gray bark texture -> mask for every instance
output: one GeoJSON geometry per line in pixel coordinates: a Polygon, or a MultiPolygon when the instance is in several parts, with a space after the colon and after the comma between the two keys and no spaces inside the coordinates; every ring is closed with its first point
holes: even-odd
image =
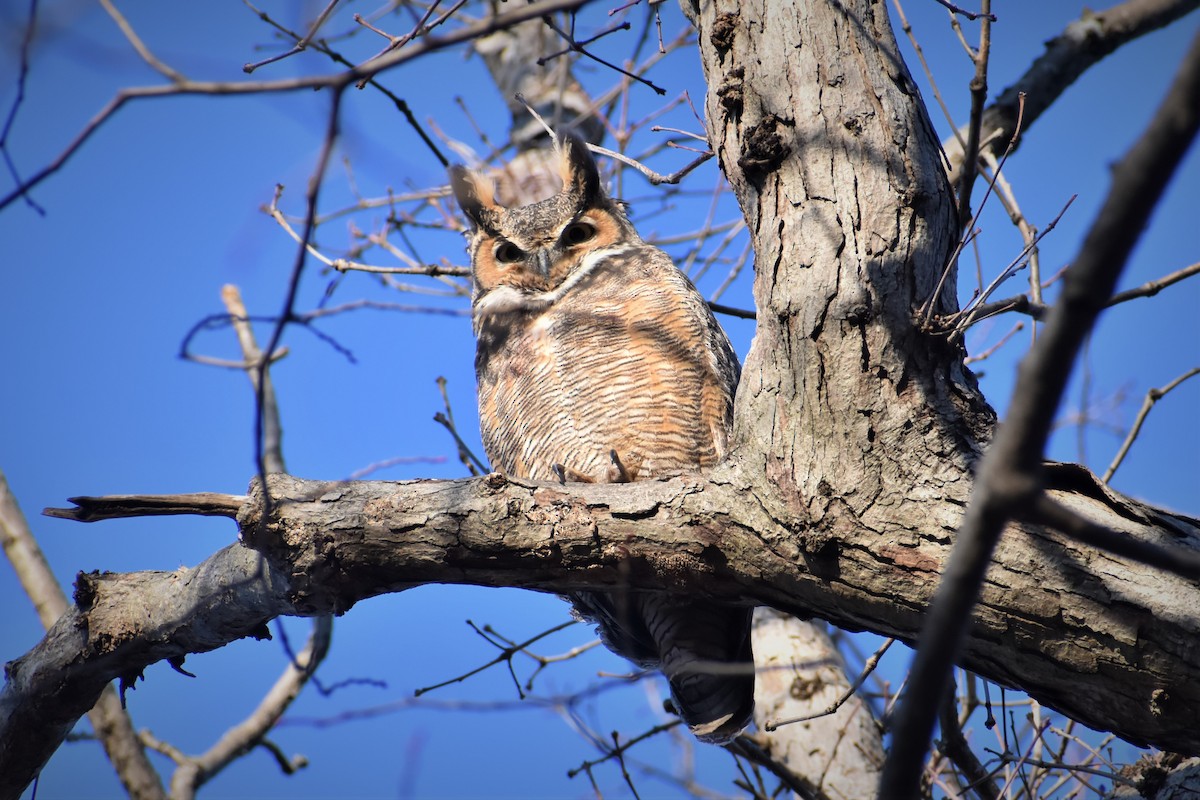
{"type": "MultiPolygon", "coordinates": [[[[111,679],[133,680],[147,664],[216,648],[241,637],[261,635],[272,616],[346,613],[359,599],[433,582],[512,586],[559,593],[619,586],[721,598],[915,642],[970,491],[972,469],[996,422],[957,349],[914,322],[914,308],[931,296],[954,243],[956,216],[936,140],[898,53],[882,2],[784,3],[713,0],[692,8],[709,87],[706,108],[710,142],[742,206],[755,244],[758,329],[738,394],[733,454],[711,473],[617,485],[537,485],[493,476],[461,481],[327,483],[270,475],[268,505],[256,484],[248,497],[111,506],[236,514],[242,538],[195,568],[168,573],[80,575],[73,606],[32,651],[8,665],[0,703],[0,798],[16,797],[111,679]]],[[[1200,754],[1200,584],[1072,541],[1052,530],[1012,525],[999,544],[959,662],[1093,727],[1188,755],[1200,754]]],[[[1044,475],[1056,500],[1136,541],[1200,552],[1200,523],[1111,494],[1083,469],[1057,465],[1044,475]]],[[[80,499],[80,518],[103,519],[107,501],[80,499]]],[[[935,314],[954,310],[952,279],[933,302],[935,314]]]]}

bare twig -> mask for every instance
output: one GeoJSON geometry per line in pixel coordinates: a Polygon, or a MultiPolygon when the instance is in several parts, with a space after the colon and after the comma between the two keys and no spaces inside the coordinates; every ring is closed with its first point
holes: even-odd
{"type": "MultiPolygon", "coordinates": [[[[964,231],[971,230],[979,214],[972,214],[970,199],[977,170],[983,112],[987,98],[987,75],[990,50],[990,28],[993,18],[990,12],[990,0],[982,0],[980,19],[980,34],[979,45],[972,55],[975,66],[975,73],[970,83],[971,106],[962,172],[958,185],[958,212],[960,225],[964,231]]],[[[1014,133],[1014,141],[1008,146],[1010,152],[1018,134],[1014,133]]]]}
{"type": "MultiPolygon", "coordinates": [[[[666,94],[666,90],[639,75],[635,74],[597,56],[586,49],[585,45],[598,37],[614,31],[610,30],[583,42],[577,41],[574,37],[574,15],[571,17],[571,31],[563,31],[550,14],[545,14],[544,21],[549,27],[562,37],[568,46],[566,50],[556,55],[561,55],[566,52],[574,51],[616,72],[641,83],[654,91],[661,96],[666,94]]],[[[543,64],[555,56],[539,59],[539,64],[543,64]]],[[[612,30],[622,29],[621,25],[612,30]]]]}
{"type": "Polygon", "coordinates": [[[121,13],[109,0],[100,0],[100,4],[114,21],[137,53],[149,66],[175,84],[182,84],[188,80],[180,73],[171,68],[153,55],[121,13]]]}
{"type": "Polygon", "coordinates": [[[1078,195],[1072,195],[1054,219],[1035,235],[1032,241],[1027,242],[1021,251],[992,282],[983,293],[965,308],[950,317],[950,321],[956,326],[951,334],[951,341],[961,337],[979,316],[979,307],[1004,280],[1011,276],[1041,239],[1055,229],[1059,221],[1075,200],[1078,195]]]}
{"type": "Polygon", "coordinates": [[[443,401],[445,412],[435,417],[435,421],[447,428],[456,444],[458,458],[471,475],[475,476],[487,472],[487,468],[483,464],[474,454],[458,434],[447,390],[447,382],[444,376],[438,376],[436,382],[443,401]]]}
{"type": "Polygon", "coordinates": [[[1136,298],[1154,296],[1164,288],[1194,275],[1200,274],[1200,262],[1197,262],[1174,272],[1162,278],[1150,281],[1137,287],[1114,294],[1106,305],[1110,307],[1136,298]]]}
{"type": "Polygon", "coordinates": [[[1015,325],[994,344],[979,354],[966,357],[963,363],[968,365],[982,361],[988,358],[996,352],[1012,338],[1013,336],[1024,328],[1024,323],[1020,322],[1015,325]]]}
{"type": "Polygon", "coordinates": [[[1045,331],[1022,364],[1009,413],[980,466],[970,503],[920,638],[920,645],[893,731],[893,747],[885,764],[880,791],[896,798],[916,797],[922,764],[932,732],[937,706],[947,689],[948,679],[995,544],[1010,517],[1039,497],[1042,452],[1076,354],[1102,308],[1107,304],[1121,271],[1150,214],[1200,128],[1200,34],[1193,41],[1168,94],[1140,139],[1114,168],[1111,189],[1065,279],[1061,298],[1050,315],[1045,331]]]}
{"type": "Polygon", "coordinates": [[[1153,388],[1148,391],[1142,405],[1128,434],[1101,479],[1105,484],[1110,481],[1126,456],[1130,448],[1137,437],[1146,418],[1158,400],[1187,380],[1200,373],[1200,366],[1188,371],[1161,388],[1153,388]]]}
{"type": "MultiPolygon", "coordinates": [[[[975,324],[987,318],[1011,311],[1024,314],[1038,320],[1043,320],[1049,311],[1049,307],[1030,298],[1026,293],[1001,300],[976,306],[972,312],[973,319],[970,324],[975,324]]],[[[1163,289],[1187,278],[1200,273],[1200,261],[1161,278],[1149,281],[1137,287],[1114,294],[1106,304],[1106,308],[1138,298],[1154,296],[1163,289]]],[[[1045,289],[1053,280],[1040,285],[1045,289]]]]}
{"type": "Polygon", "coordinates": [[[42,513],[47,516],[82,522],[91,522],[113,519],[149,516],[180,515],[222,516],[235,518],[248,497],[217,493],[191,493],[187,494],[81,496],[67,498],[76,508],[45,508],[42,513]]]}
{"type": "Polygon", "coordinates": [[[235,760],[259,745],[273,753],[286,775],[308,764],[303,756],[288,759],[265,736],[296,698],[327,654],[331,639],[332,616],[322,616],[313,620],[313,628],[306,646],[288,665],[252,713],[239,723],[229,728],[209,750],[198,756],[177,755],[178,766],[171,779],[171,800],[193,800],[197,789],[235,760]]]}
{"type": "MultiPolygon", "coordinates": [[[[306,189],[306,211],[302,238],[290,274],[283,307],[265,349],[265,353],[273,353],[279,345],[286,327],[293,319],[295,302],[306,261],[307,252],[315,226],[318,198],[326,170],[339,134],[341,103],[345,86],[333,91],[331,104],[321,150],[306,189]]],[[[251,378],[255,386],[255,431],[254,435],[255,457],[259,479],[266,486],[266,476],[269,472],[267,431],[269,410],[265,390],[269,360],[260,358],[255,370],[256,376],[251,378]]],[[[263,492],[264,511],[270,511],[272,501],[269,492],[263,492]]]]}
{"type": "Polygon", "coordinates": [[[965,10],[952,3],[947,0],[935,0],[956,15],[961,15],[972,21],[980,18],[984,18],[992,23],[996,21],[995,15],[988,12],[982,11],[977,13],[965,10]]]}
{"type": "Polygon", "coordinates": [[[1000,795],[990,775],[980,762],[965,737],[958,716],[954,692],[948,692],[940,705],[938,712],[939,723],[942,737],[940,748],[961,771],[966,776],[973,791],[984,800],[998,800],[1000,795]]]}
{"type": "MultiPolygon", "coordinates": [[[[8,137],[13,128],[19,110],[25,98],[25,89],[29,72],[29,57],[37,24],[38,0],[30,0],[29,18],[25,26],[21,41],[18,72],[16,83],[16,92],[0,134],[0,151],[13,181],[19,186],[24,185],[8,148],[8,137]]],[[[46,211],[23,190],[20,195],[24,198],[27,205],[39,214],[44,216],[46,211]]]]}
{"type": "Polygon", "coordinates": [[[332,75],[254,82],[200,81],[192,80],[156,86],[132,87],[120,90],[80,131],[57,157],[0,199],[1,210],[62,168],[79,149],[118,111],[130,101],[157,97],[191,95],[229,95],[275,93],[328,88],[336,95],[352,84],[433,52],[475,39],[525,20],[582,5],[585,0],[540,0],[494,17],[469,24],[440,37],[427,37],[412,47],[398,50],[332,75]]]}
{"type": "MultiPolygon", "coordinates": [[[[1004,90],[983,113],[982,134],[983,147],[998,151],[999,143],[1007,140],[1014,129],[1019,95],[1023,93],[1027,98],[1023,124],[1026,130],[1087,70],[1126,43],[1168,25],[1200,7],[1200,0],[1128,0],[1099,12],[1086,9],[1057,36],[1046,43],[1046,49],[1017,81],[1004,90]]],[[[943,143],[950,166],[948,171],[952,183],[956,183],[965,165],[961,131],[943,143]]]]}
{"type": "Polygon", "coordinates": [[[880,660],[894,642],[890,637],[865,661],[862,671],[850,687],[824,710],[815,713],[793,718],[778,720],[767,720],[764,725],[765,730],[769,732],[777,730],[781,726],[808,721],[822,716],[826,716],[836,713],[861,687],[877,666],[880,660]]]}
{"type": "MultiPolygon", "coordinates": [[[[295,43],[290,50],[253,63],[247,63],[243,65],[243,71],[248,74],[253,72],[260,67],[279,61],[306,50],[316,33],[324,24],[335,8],[339,0],[331,0],[310,27],[308,31],[303,37],[296,39],[295,43]]],[[[268,16],[247,3],[247,5],[258,13],[259,17],[265,21],[270,21],[268,16]]]]}
{"type": "Polygon", "coordinates": [[[593,144],[589,144],[589,150],[621,162],[641,172],[652,184],[657,185],[665,184],[674,185],[695,169],[712,158],[714,154],[709,152],[703,154],[676,172],[668,175],[663,175],[651,169],[638,161],[618,152],[593,144]]]}
{"type": "Polygon", "coordinates": [[[273,383],[268,370],[258,371],[263,355],[257,345],[240,292],[236,286],[230,284],[222,287],[221,296],[230,317],[230,321],[236,333],[246,367],[245,371],[257,396],[261,394],[264,419],[264,460],[269,472],[286,472],[282,452],[282,431],[273,383]]]}
{"type": "MultiPolygon", "coordinates": [[[[512,673],[511,663],[514,656],[525,651],[529,646],[550,635],[576,624],[576,620],[571,619],[533,636],[520,643],[500,644],[486,635],[469,620],[466,622],[501,652],[498,655],[484,664],[457,676],[427,687],[419,688],[414,691],[414,696],[419,697],[429,692],[450,685],[462,682],[500,663],[507,663],[512,673]]],[[[524,692],[519,682],[516,682],[519,696],[524,699],[524,692]]],[[[490,626],[485,626],[484,631],[492,633],[490,626]]]]}
{"type": "MultiPolygon", "coordinates": [[[[998,164],[989,183],[983,199],[979,207],[964,228],[965,232],[955,249],[947,260],[937,286],[926,302],[924,311],[925,321],[928,322],[946,281],[963,248],[978,235],[979,231],[975,226],[978,219],[1000,176],[1004,164],[1020,131],[1020,118],[1018,118],[1018,126],[1008,148],[998,164]]],[[[1010,271],[1024,256],[1024,250],[1021,255],[993,281],[992,285],[978,298],[976,302],[986,298],[994,288],[1007,277],[1010,271]]],[[[1060,213],[1060,218],[1073,201],[1073,196],[1060,213]]],[[[1048,227],[1046,233],[1057,223],[1058,217],[1048,227]]],[[[1036,241],[1027,245],[1026,250],[1034,246],[1036,241]]],[[[965,209],[969,214],[969,205],[965,209]]]]}

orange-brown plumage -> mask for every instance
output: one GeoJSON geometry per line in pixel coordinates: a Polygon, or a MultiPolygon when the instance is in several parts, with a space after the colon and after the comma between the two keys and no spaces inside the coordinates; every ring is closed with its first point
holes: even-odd
{"type": "MultiPolygon", "coordinates": [[[[456,198],[474,225],[469,246],[474,280],[473,315],[478,344],[476,359],[482,439],[493,469],[521,478],[606,481],[635,479],[712,466],[725,455],[739,368],[731,346],[700,295],[664,252],[643,242],[619,205],[603,194],[594,164],[583,142],[568,135],[559,139],[564,187],[554,198],[511,210],[497,205],[485,180],[458,167],[451,171],[456,198]]],[[[749,671],[749,609],[614,588],[611,592],[578,594],[571,598],[579,612],[599,623],[601,634],[611,649],[643,665],[665,671],[682,714],[700,738],[724,742],[746,725],[752,706],[753,674],[705,673],[703,662],[737,663],[749,671]]]]}

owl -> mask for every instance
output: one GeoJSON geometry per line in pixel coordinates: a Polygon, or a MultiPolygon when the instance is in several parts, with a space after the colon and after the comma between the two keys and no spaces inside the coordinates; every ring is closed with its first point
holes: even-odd
{"type": "MultiPolygon", "coordinates": [[[[473,279],[472,307],[482,440],[493,469],[514,477],[550,481],[623,482],[712,466],[725,456],[740,368],[728,339],[697,290],[666,253],[642,240],[619,204],[606,195],[586,142],[567,132],[555,141],[562,187],[555,197],[520,207],[504,208],[495,201],[492,182],[461,167],[451,167],[451,187],[471,226],[468,245],[473,279]]],[[[752,716],[754,675],[750,639],[751,609],[614,586],[605,592],[580,592],[569,597],[578,615],[595,623],[607,647],[643,667],[664,672],[680,715],[699,739],[724,744],[742,731],[752,716]]]]}

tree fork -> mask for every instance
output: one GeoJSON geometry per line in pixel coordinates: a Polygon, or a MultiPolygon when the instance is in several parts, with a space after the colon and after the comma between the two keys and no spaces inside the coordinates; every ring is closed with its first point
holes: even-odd
{"type": "MultiPolygon", "coordinates": [[[[258,485],[242,501],[237,518],[245,544],[232,544],[194,568],[168,572],[80,575],[75,605],[32,651],[7,665],[7,682],[0,696],[0,798],[18,795],[109,680],[132,681],[152,662],[215,649],[239,638],[266,635],[265,624],[275,616],[343,613],[361,599],[426,583],[466,583],[556,592],[607,587],[701,593],[735,602],[769,605],[791,614],[822,617],[843,627],[914,641],[951,541],[951,531],[917,539],[901,528],[870,531],[848,519],[833,527],[799,525],[795,516],[772,514],[736,468],[719,468],[706,478],[698,475],[620,485],[551,485],[512,481],[497,475],[460,481],[326,482],[271,475],[271,513],[264,519],[258,485]]],[[[1193,723],[1200,704],[1200,623],[1195,614],[1196,582],[1118,559],[1040,529],[1010,529],[1001,542],[982,603],[977,607],[962,664],[1090,725],[1130,740],[1184,753],[1200,753],[1200,731],[1193,723]]],[[[1076,487],[1051,494],[1090,517],[1137,539],[1200,551],[1200,525],[1076,487]]]]}

